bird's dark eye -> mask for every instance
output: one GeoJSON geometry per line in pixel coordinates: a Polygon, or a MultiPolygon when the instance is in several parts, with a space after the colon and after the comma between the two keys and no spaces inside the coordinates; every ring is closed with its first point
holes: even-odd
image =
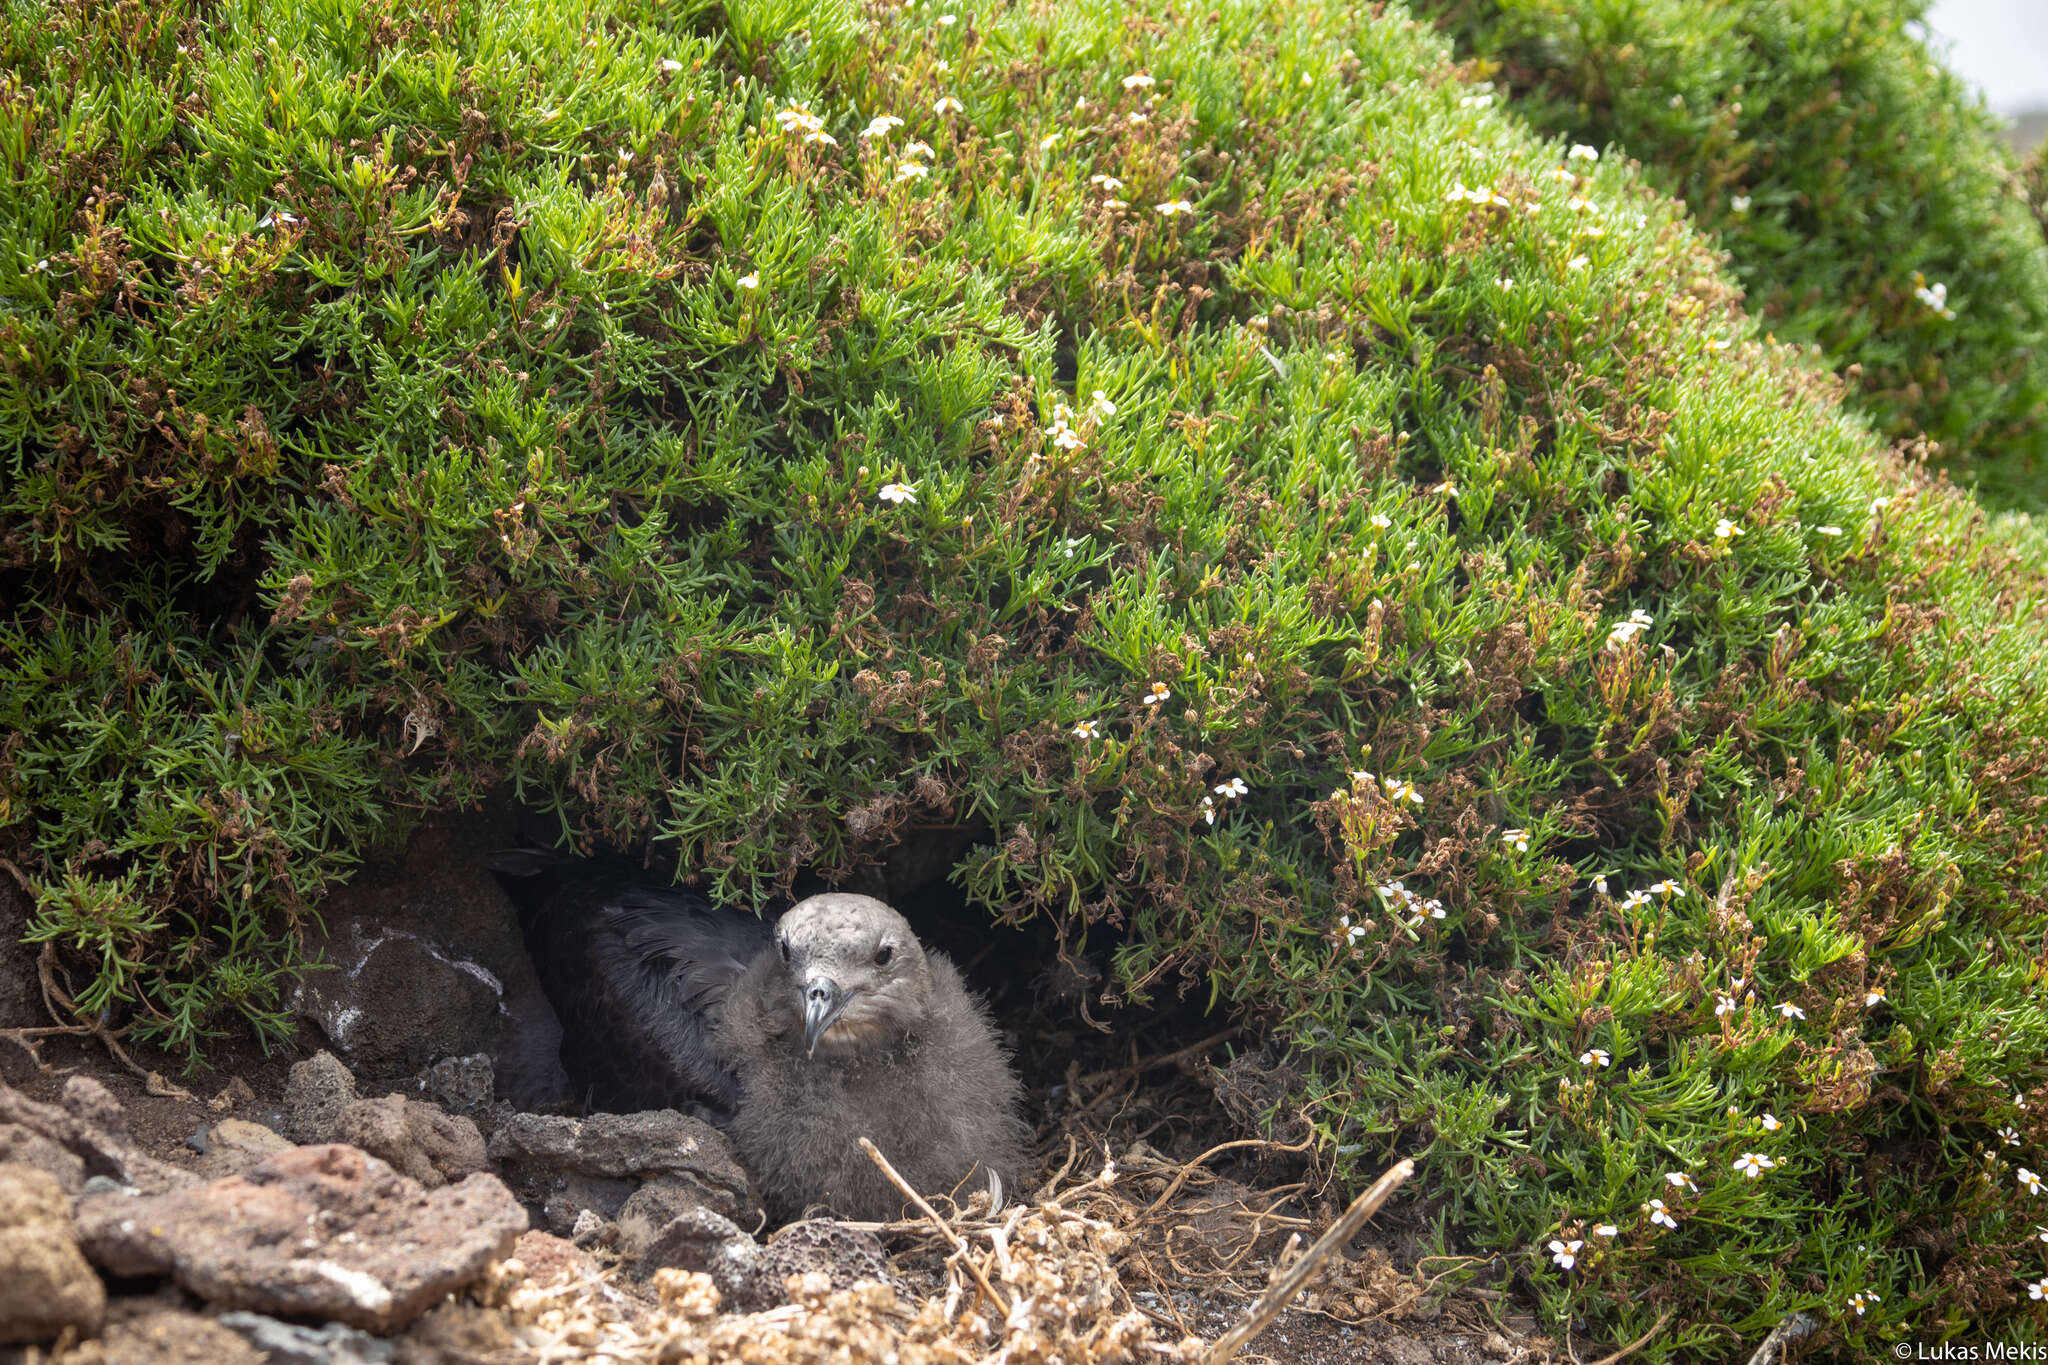
{"type": "Polygon", "coordinates": [[[778,939],[777,944],[782,959],[786,964],[790,959],[790,948],[787,939],[778,939]]]}
{"type": "Polygon", "coordinates": [[[878,966],[886,966],[893,958],[893,947],[888,944],[883,944],[877,950],[874,957],[874,963],[878,966]]]}

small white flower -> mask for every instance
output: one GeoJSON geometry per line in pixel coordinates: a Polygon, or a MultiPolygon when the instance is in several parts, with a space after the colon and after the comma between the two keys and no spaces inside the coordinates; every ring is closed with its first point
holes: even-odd
{"type": "Polygon", "coordinates": [[[917,157],[932,158],[935,154],[930,145],[920,140],[915,140],[905,146],[902,154],[907,157],[917,157]]]}
{"type": "Polygon", "coordinates": [[[1090,184],[1101,189],[1106,193],[1113,194],[1119,191],[1124,187],[1124,183],[1119,177],[1099,173],[1090,176],[1090,184]]]}
{"type": "Polygon", "coordinates": [[[1749,210],[1752,201],[1749,195],[1736,195],[1731,198],[1730,203],[1731,209],[1738,214],[1745,213],[1749,210]]]}
{"type": "Polygon", "coordinates": [[[1149,74],[1141,72],[1131,74],[1122,78],[1122,87],[1127,90],[1134,90],[1152,87],[1156,83],[1154,78],[1149,74]]]}
{"type": "Polygon", "coordinates": [[[1041,153],[1048,152],[1057,146],[1062,135],[1055,131],[1040,139],[1038,146],[1041,153]]]}
{"type": "Polygon", "coordinates": [[[917,499],[914,483],[889,483],[880,488],[877,495],[879,500],[893,504],[915,503],[917,499]]]}
{"type": "Polygon", "coordinates": [[[902,125],[905,120],[893,115],[876,115],[859,136],[863,139],[886,137],[893,129],[902,125]]]}
{"type": "Polygon", "coordinates": [[[1529,846],[1528,830],[1516,828],[1504,830],[1501,836],[1503,842],[1516,851],[1524,853],[1528,852],[1529,846]]]}
{"type": "Polygon", "coordinates": [[[1567,263],[1567,268],[1576,271],[1584,270],[1589,264],[1589,257],[1583,254],[1573,256],[1567,263]]]}
{"type": "Polygon", "coordinates": [[[672,58],[662,59],[659,65],[660,70],[667,73],[674,73],[683,70],[683,64],[678,60],[672,58]]]}
{"type": "Polygon", "coordinates": [[[821,130],[813,130],[805,134],[805,143],[815,143],[832,146],[837,146],[836,139],[828,133],[821,130]]]}
{"type": "Polygon", "coordinates": [[[1092,740],[1100,737],[1098,723],[1091,719],[1079,721],[1073,728],[1071,732],[1075,737],[1084,740],[1092,740]]]}
{"type": "Polygon", "coordinates": [[[1117,409],[1115,404],[1102,390],[1098,389],[1093,391],[1088,410],[1089,414],[1099,419],[1105,419],[1115,415],[1117,409]]]}
{"type": "Polygon", "coordinates": [[[1548,1245],[1552,1260],[1561,1268],[1567,1270],[1574,1268],[1577,1254],[1584,1244],[1582,1239],[1573,1239],[1568,1242],[1552,1239],[1548,1245]]]}
{"type": "Polygon", "coordinates": [[[1617,623],[1611,628],[1607,641],[1609,647],[1616,647],[1629,643],[1638,635],[1649,629],[1654,623],[1654,618],[1644,610],[1638,608],[1633,610],[1627,619],[1617,623]]]}
{"type": "Polygon", "coordinates": [[[1724,1016],[1736,1010],[1736,1002],[1729,995],[1716,995],[1715,1013],[1717,1017],[1724,1016]]]}
{"type": "Polygon", "coordinates": [[[1513,288],[1514,282],[1512,278],[1505,276],[1497,278],[1495,282],[1496,287],[1505,290],[1513,288]]]}
{"type": "Polygon", "coordinates": [[[949,27],[955,25],[958,21],[957,15],[948,13],[940,15],[936,22],[943,27],[949,27]]]}
{"type": "Polygon", "coordinates": [[[1597,162],[1600,154],[1596,148],[1586,144],[1574,144],[1570,149],[1567,155],[1567,160],[1582,160],[1590,162],[1597,162]]]}
{"type": "Polygon", "coordinates": [[[1135,112],[1127,115],[1127,122],[1134,125],[1141,125],[1149,123],[1149,116],[1141,112],[1135,112]]]}
{"type": "Polygon", "coordinates": [[[1482,108],[1487,107],[1493,102],[1493,96],[1489,93],[1481,93],[1462,97],[1459,101],[1459,108],[1482,108]]]}
{"type": "Polygon", "coordinates": [[[895,177],[898,182],[902,182],[925,177],[928,173],[928,168],[923,163],[909,160],[901,160],[897,165],[895,177]]]}
{"type": "Polygon", "coordinates": [[[1411,784],[1404,781],[1395,780],[1388,783],[1387,792],[1389,800],[1397,804],[1405,800],[1416,805],[1423,805],[1423,799],[1417,789],[1411,784]]]}
{"type": "Polygon", "coordinates": [[[2022,1140],[2016,1129],[2008,1125],[1999,1128],[1997,1134],[2005,1145],[2016,1147],[2021,1145],[2022,1140]]]}
{"type": "Polygon", "coordinates": [[[1155,211],[1161,215],[1169,218],[1177,215],[1192,214],[1195,210],[1191,202],[1184,199],[1164,202],[1155,205],[1155,211]]]}
{"type": "Polygon", "coordinates": [[[1085,439],[1076,431],[1069,427],[1062,425],[1055,428],[1053,436],[1054,443],[1063,450],[1075,451],[1085,448],[1085,439]]]}
{"type": "Polygon", "coordinates": [[[1881,988],[1873,988],[1866,992],[1865,1002],[1866,1008],[1872,1008],[1886,1001],[1887,997],[1885,991],[1881,988]]]}
{"type": "Polygon", "coordinates": [[[1202,799],[1202,813],[1207,824],[1214,826],[1216,815],[1213,799],[1205,794],[1202,799]]]}
{"type": "Polygon", "coordinates": [[[1746,534],[1746,527],[1728,518],[1723,517],[1717,520],[1715,528],[1715,535],[1717,539],[1725,540],[1746,534]]]}
{"type": "Polygon", "coordinates": [[[1563,183],[1572,183],[1576,178],[1573,172],[1563,167],[1552,168],[1550,175],[1553,180],[1563,183]]]}
{"type": "Polygon", "coordinates": [[[1370,524],[1377,529],[1388,529],[1391,525],[1391,520],[1383,514],[1375,513],[1370,518],[1370,524]]]}
{"type": "Polygon", "coordinates": [[[1675,1230],[1678,1225],[1676,1219],[1667,1208],[1662,1200],[1653,1198],[1641,1207],[1650,1214],[1651,1223],[1675,1230]]]}
{"type": "Polygon", "coordinates": [[[1775,1007],[1782,1017],[1788,1020],[1802,1020],[1806,1018],[1806,1013],[1804,1009],[1790,1002],[1783,1002],[1775,1007]]]}
{"type": "Polygon", "coordinates": [[[2030,1299],[2037,1301],[2048,1300],[2048,1276],[2028,1283],[2028,1291],[2030,1299]]]}
{"type": "Polygon", "coordinates": [[[758,273],[751,272],[738,278],[736,282],[738,287],[743,290],[752,291],[757,290],[760,285],[760,279],[758,273]]]}
{"type": "Polygon", "coordinates": [[[2021,1166],[2017,1172],[2018,1184],[2032,1194],[2040,1194],[2043,1189],[2043,1182],[2041,1176],[2027,1168],[2021,1166]]]}
{"type": "Polygon", "coordinates": [[[823,121],[802,103],[793,103],[775,113],[776,121],[784,132],[798,131],[811,132],[823,129],[823,121]]]}
{"type": "Polygon", "coordinates": [[[1165,682],[1155,681],[1152,685],[1152,690],[1145,695],[1142,700],[1146,706],[1156,706],[1170,699],[1172,693],[1165,682]]]}
{"type": "Polygon", "coordinates": [[[1824,525],[1814,528],[1817,534],[1830,537],[1838,537],[1843,534],[1843,530],[1840,526],[1832,525],[1824,525]]]}
{"type": "Polygon", "coordinates": [[[1593,1235],[1611,1239],[1618,1236],[1619,1230],[1617,1226],[1612,1224],[1597,1224],[1592,1229],[1593,1235]]]}
{"type": "Polygon", "coordinates": [[[1567,208],[1574,213],[1590,211],[1595,207],[1592,201],[1579,196],[1574,196],[1567,200],[1567,208]]]}
{"type": "Polygon", "coordinates": [[[1698,1193],[1698,1186],[1689,1173],[1681,1172],[1668,1172],[1664,1177],[1668,1184],[1674,1188],[1688,1190],[1694,1193],[1698,1193]]]}
{"type": "Polygon", "coordinates": [[[1743,1173],[1747,1179],[1758,1179],[1765,1171],[1775,1168],[1776,1163],[1764,1153],[1746,1152],[1737,1158],[1733,1164],[1734,1169],[1743,1173]]]}
{"type": "Polygon", "coordinates": [[[2028,1103],[2024,1093],[2016,1091],[2014,1097],[2014,1103],[2017,1108],[2024,1110],[2028,1108],[2028,1103]]]}
{"type": "Polygon", "coordinates": [[[2048,1227],[2037,1226],[2035,1236],[2037,1240],[2048,1244],[2048,1227]]]}
{"type": "Polygon", "coordinates": [[[1611,1067],[1611,1056],[1605,1049],[1592,1048],[1579,1055],[1579,1062],[1583,1065],[1604,1068],[1611,1067]]]}
{"type": "Polygon", "coordinates": [[[1234,777],[1228,781],[1215,787],[1213,792],[1228,799],[1239,799],[1247,795],[1249,790],[1248,785],[1240,778],[1234,777]]]}
{"type": "Polygon", "coordinates": [[[1848,1302],[1848,1306],[1852,1308],[1858,1316],[1864,1316],[1867,1307],[1882,1302],[1881,1296],[1874,1292],[1865,1290],[1852,1295],[1848,1302]]]}
{"type": "Polygon", "coordinates": [[[964,106],[957,98],[947,95],[940,98],[934,103],[934,113],[939,116],[944,116],[948,114],[964,112],[964,106]]]}
{"type": "Polygon", "coordinates": [[[1767,1112],[1760,1116],[1759,1123],[1766,1131],[1775,1132],[1782,1128],[1784,1124],[1772,1114],[1767,1112]]]}

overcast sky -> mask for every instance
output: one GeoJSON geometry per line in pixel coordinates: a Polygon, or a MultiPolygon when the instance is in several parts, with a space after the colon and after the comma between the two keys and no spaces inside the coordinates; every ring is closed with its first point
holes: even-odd
{"type": "Polygon", "coordinates": [[[1945,48],[1950,67],[1983,89],[1993,110],[2010,114],[2048,108],[2048,0],[1933,0],[1926,19],[1937,48],[1945,48]]]}

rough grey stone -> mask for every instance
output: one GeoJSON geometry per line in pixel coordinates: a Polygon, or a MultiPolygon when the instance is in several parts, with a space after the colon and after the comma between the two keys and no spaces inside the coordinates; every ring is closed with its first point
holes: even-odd
{"type": "Polygon", "coordinates": [[[892,1269],[879,1239],[873,1234],[825,1218],[791,1223],[772,1236],[761,1255],[762,1268],[769,1284],[780,1287],[792,1274],[821,1273],[827,1276],[835,1290],[844,1290],[864,1281],[878,1281],[892,1285],[908,1299],[915,1297],[892,1269]]]}
{"type": "Polygon", "coordinates": [[[397,1352],[391,1343],[340,1323],[328,1323],[318,1328],[285,1322],[257,1313],[239,1311],[222,1314],[216,1321],[239,1334],[264,1355],[270,1365],[383,1365],[394,1360],[397,1352]]]}
{"type": "Polygon", "coordinates": [[[449,1113],[476,1118],[490,1109],[495,1097],[494,1060],[487,1052],[464,1056],[443,1058],[424,1070],[417,1079],[419,1097],[449,1113]]]}
{"type": "MultiPolygon", "coordinates": [[[[699,1205],[746,1227],[757,1226],[763,1217],[745,1172],[724,1135],[702,1121],[670,1110],[626,1115],[596,1115],[580,1120],[559,1116],[524,1114],[510,1116],[495,1132],[488,1148],[491,1158],[503,1164],[510,1182],[537,1203],[567,1189],[569,1177],[579,1175],[617,1181],[664,1178],[696,1187],[699,1205]]],[[[588,1204],[606,1217],[617,1215],[619,1203],[608,1209],[588,1204]]]]}
{"type": "Polygon", "coordinates": [[[366,1075],[409,1075],[439,1058],[486,1051],[496,1039],[502,986],[496,975],[473,961],[444,952],[421,934],[358,922],[325,948],[338,970],[307,977],[293,996],[296,1009],[317,1024],[337,1052],[366,1075]]]}
{"type": "Polygon", "coordinates": [[[291,1067],[284,1098],[283,1133],[297,1143],[307,1144],[325,1143],[331,1140],[340,1115],[357,1097],[355,1080],[349,1069],[332,1054],[323,1050],[291,1067]]]}
{"type": "Polygon", "coordinates": [[[780,1286],[767,1278],[760,1245],[732,1222],[702,1207],[690,1209],[651,1232],[644,1227],[623,1229],[626,1253],[636,1261],[636,1273],[647,1277],[666,1266],[706,1273],[714,1281],[726,1308],[750,1312],[779,1304],[784,1299],[780,1286]]]}
{"type": "Polygon", "coordinates": [[[487,1162],[484,1142],[474,1122],[467,1117],[447,1115],[435,1106],[396,1095],[358,1100],[343,1110],[335,1125],[334,1140],[360,1147],[430,1189],[484,1170],[487,1162]]]}

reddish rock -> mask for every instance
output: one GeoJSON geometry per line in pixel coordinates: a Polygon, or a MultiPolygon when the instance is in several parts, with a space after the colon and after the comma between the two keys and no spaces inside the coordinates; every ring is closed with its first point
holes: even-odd
{"type": "Polygon", "coordinates": [[[342,1111],[334,1128],[334,1140],[362,1148],[428,1188],[435,1188],[486,1169],[486,1148],[476,1124],[469,1118],[449,1115],[433,1105],[394,1094],[353,1102],[342,1111]]]}
{"type": "Polygon", "coordinates": [[[504,1256],[527,1225],[526,1213],[499,1180],[483,1173],[431,1192],[360,1149],[323,1144],[280,1153],[241,1175],[158,1196],[89,1195],[78,1202],[81,1242],[92,1261],[114,1276],[171,1275],[184,1289],[219,1306],[292,1317],[336,1320],[380,1333],[402,1328],[443,1297],[475,1280],[491,1262],[504,1256]]]}
{"type": "Polygon", "coordinates": [[[549,1287],[565,1281],[582,1281],[595,1277],[599,1270],[597,1262],[588,1254],[568,1240],[540,1230],[531,1230],[518,1237],[512,1254],[526,1269],[528,1282],[537,1287],[549,1287]]]}
{"type": "Polygon", "coordinates": [[[192,1173],[139,1152],[125,1135],[125,1123],[118,1101],[96,1081],[77,1075],[65,1084],[62,1107],[36,1102],[0,1081],[0,1131],[8,1153],[43,1169],[69,1191],[75,1192],[77,1176],[103,1176],[150,1194],[187,1187],[198,1182],[192,1173]],[[68,1154],[72,1160],[52,1159],[51,1147],[68,1154]]]}
{"type": "Polygon", "coordinates": [[[99,1329],[106,1307],[105,1287],[79,1251],[68,1200],[56,1181],[40,1169],[20,1164],[0,1165],[0,1343],[39,1342],[56,1336],[67,1327],[89,1336],[99,1329]]]}

